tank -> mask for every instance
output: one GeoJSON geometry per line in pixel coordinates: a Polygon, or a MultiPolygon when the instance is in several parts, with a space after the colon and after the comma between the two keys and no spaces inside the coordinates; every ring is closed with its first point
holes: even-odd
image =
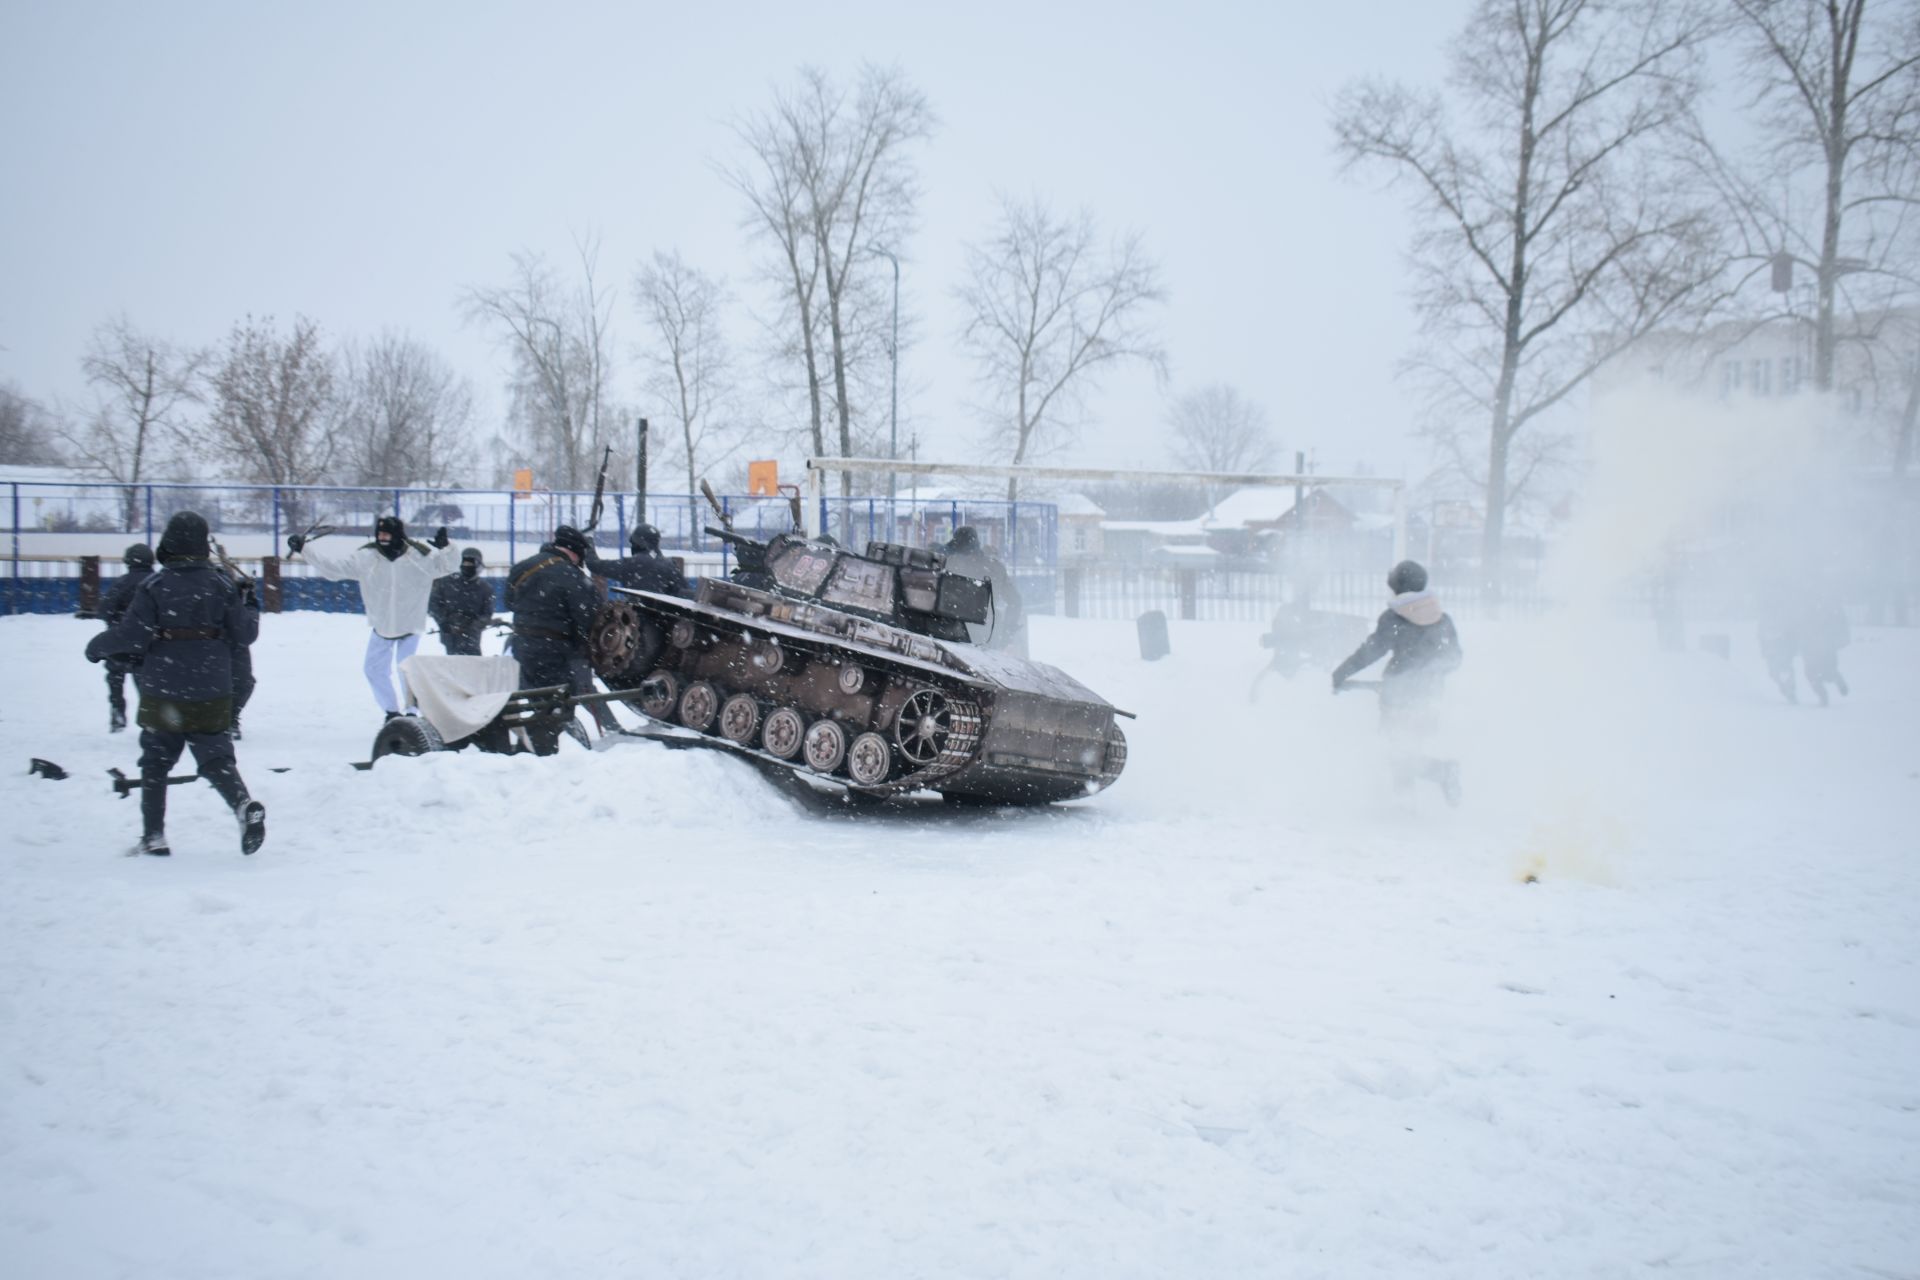
{"type": "Polygon", "coordinates": [[[740,566],[730,578],[701,578],[692,600],[621,588],[595,621],[594,666],[610,688],[635,692],[630,704],[654,719],[678,724],[768,761],[877,797],[930,789],[951,800],[996,804],[1046,804],[1090,795],[1112,784],[1124,768],[1128,746],[1115,717],[1127,715],[1054,666],[969,644],[966,624],[986,622],[992,608],[989,583],[949,571],[940,552],[876,541],[858,555],[826,539],[784,533],[764,542],[716,529],[738,552],[740,566]]]}

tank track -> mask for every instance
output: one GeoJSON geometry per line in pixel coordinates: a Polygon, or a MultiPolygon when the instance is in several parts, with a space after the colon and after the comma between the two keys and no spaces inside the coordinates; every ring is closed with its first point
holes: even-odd
{"type": "MultiPolygon", "coordinates": [[[[969,763],[980,742],[984,727],[984,721],[977,703],[948,695],[950,723],[947,737],[936,759],[922,768],[876,788],[860,788],[877,793],[897,793],[920,789],[935,789],[935,783],[958,772],[969,763]]],[[[898,738],[898,728],[896,724],[896,742],[898,738]]]]}
{"type": "MultiPolygon", "coordinates": [[[[972,763],[984,735],[985,718],[978,703],[929,683],[914,692],[934,692],[945,700],[943,734],[933,759],[883,782],[863,784],[848,776],[846,754],[832,770],[821,771],[806,762],[804,750],[790,758],[777,755],[763,746],[735,740],[720,732],[718,715],[704,727],[692,726],[679,719],[679,699],[690,685],[681,673],[662,668],[651,674],[625,703],[632,709],[679,734],[695,734],[699,743],[732,751],[806,777],[872,796],[898,795],[918,790],[937,790],[939,782],[958,773],[972,763]],[[642,689],[660,677],[668,677],[676,694],[672,708],[649,709],[642,704],[642,689]]],[[[890,755],[899,760],[910,760],[902,745],[897,721],[891,731],[890,755]]],[[[807,728],[831,717],[811,716],[792,707],[806,722],[807,728]]],[[[756,741],[765,727],[768,710],[754,731],[756,741]]],[[[716,689],[717,701],[725,702],[726,689],[716,689]]]]}

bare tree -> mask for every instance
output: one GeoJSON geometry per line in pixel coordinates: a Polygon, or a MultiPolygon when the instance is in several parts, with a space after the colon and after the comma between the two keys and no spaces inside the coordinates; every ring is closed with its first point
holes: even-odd
{"type": "Polygon", "coordinates": [[[1866,0],[1730,0],[1763,134],[1759,160],[1741,169],[1704,148],[1739,233],[1750,280],[1766,273],[1777,287],[1790,281],[1793,264],[1813,272],[1812,382],[1820,391],[1834,388],[1837,347],[1845,340],[1873,341],[1858,318],[1880,315],[1891,300],[1916,288],[1912,249],[1920,215],[1920,5],[1909,0],[1866,0]]]}
{"type": "Polygon", "coordinates": [[[512,360],[511,412],[526,455],[551,478],[551,487],[576,490],[590,486],[598,468],[597,444],[603,440],[605,403],[611,375],[613,289],[603,289],[597,276],[598,240],[590,238],[575,243],[581,274],[577,285],[569,291],[540,255],[524,252],[512,255],[514,278],[507,286],[470,288],[461,299],[468,322],[482,324],[493,331],[512,360]]]}
{"type": "MultiPolygon", "coordinates": [[[[167,464],[185,448],[188,426],[183,413],[200,401],[200,383],[207,356],[203,351],[181,348],[136,329],[124,315],[97,326],[81,362],[82,372],[101,398],[82,429],[65,434],[75,456],[123,484],[134,486],[166,472],[167,464]]],[[[144,518],[137,493],[130,487],[123,495],[123,525],[129,532],[141,526],[144,518]]]]}
{"type": "Polygon", "coordinates": [[[224,354],[208,364],[203,394],[211,409],[202,442],[210,460],[225,468],[234,479],[281,485],[316,484],[329,479],[337,448],[334,363],[316,323],[296,314],[289,333],[282,337],[270,316],[257,320],[251,316],[233,326],[224,354]]]}
{"type": "Polygon", "coordinates": [[[438,353],[416,340],[385,332],[379,338],[363,344],[348,344],[343,355],[344,384],[339,417],[340,473],[357,485],[444,484],[455,466],[456,457],[469,448],[468,428],[472,401],[471,387],[438,353]]]}
{"type": "MultiPolygon", "coordinates": [[[[931,135],[936,120],[925,98],[897,69],[864,66],[851,97],[820,70],[803,67],[796,88],[777,93],[772,109],[749,116],[735,128],[750,157],[722,173],[748,202],[747,228],[775,251],[769,273],[780,291],[786,314],[784,349],[795,352],[804,367],[812,447],[818,455],[855,453],[857,372],[863,357],[875,349],[876,243],[896,248],[912,229],[919,193],[909,147],[931,135]]],[[[851,494],[851,475],[842,473],[842,494],[851,494]]]]}
{"type": "Polygon", "coordinates": [[[0,384],[0,465],[50,465],[61,461],[55,438],[58,433],[47,410],[38,402],[24,395],[14,383],[0,384]]]}
{"type": "Polygon", "coordinates": [[[730,389],[731,361],[721,319],[727,296],[722,282],[686,264],[677,251],[653,254],[651,263],[637,271],[632,285],[636,307],[657,340],[640,350],[645,372],[643,388],[674,428],[690,498],[697,492],[697,481],[705,468],[720,465],[740,446],[725,409],[730,389]]]}
{"type": "Polygon", "coordinates": [[[1263,410],[1230,385],[1217,383],[1180,395],[1171,406],[1167,420],[1171,434],[1170,449],[1176,462],[1187,469],[1211,472],[1253,472],[1270,465],[1278,452],[1263,410]]]}
{"type": "MultiPolygon", "coordinates": [[[[967,317],[960,339],[977,361],[976,381],[985,395],[980,411],[1016,466],[1063,442],[1077,427],[1085,396],[1107,369],[1127,361],[1141,361],[1163,374],[1166,354],[1148,323],[1149,308],[1166,297],[1157,263],[1145,254],[1138,234],[1123,235],[1102,249],[1091,213],[1083,210],[1071,218],[1058,217],[1037,197],[1024,202],[1003,198],[1000,221],[990,240],[967,247],[966,283],[955,292],[967,317]]],[[[1008,480],[1009,501],[1018,497],[1018,478],[1008,480]]]]}
{"type": "Polygon", "coordinates": [[[1507,515],[1558,443],[1525,435],[1602,365],[1657,326],[1674,323],[1707,300],[1720,265],[1710,221],[1676,180],[1661,148],[1688,124],[1707,18],[1687,0],[1481,0],[1452,49],[1451,97],[1366,81],[1343,89],[1333,112],[1337,149],[1349,166],[1376,164],[1411,187],[1421,223],[1410,258],[1428,347],[1409,364],[1433,390],[1437,437],[1484,496],[1484,563],[1497,584],[1507,515]],[[1484,442],[1484,468],[1473,465],[1476,442],[1484,442]]]}

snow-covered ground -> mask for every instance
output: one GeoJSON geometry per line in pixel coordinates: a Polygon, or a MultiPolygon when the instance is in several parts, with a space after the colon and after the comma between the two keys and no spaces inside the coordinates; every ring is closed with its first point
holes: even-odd
{"type": "Polygon", "coordinates": [[[1731,629],[1735,659],[1654,653],[1648,628],[1463,622],[1468,661],[1450,693],[1469,797],[1462,809],[1392,797],[1366,694],[1332,698],[1320,673],[1246,688],[1264,658],[1252,626],[1176,625],[1171,659],[1142,664],[1129,626],[1041,620],[1035,648],[1138,716],[1128,772],[1107,795],[1049,812],[826,816],[803,809],[735,758],[634,742],[545,760],[450,754],[356,772],[379,718],[360,678],[357,618],[292,614],[266,620],[241,766],[270,813],[267,847],[249,860],[209,788],[174,791],[171,860],[127,858],[138,801],[113,798],[103,771],[134,766],[134,736],[108,737],[99,670],[79,657],[92,623],[41,617],[0,619],[0,806],[0,1273],[10,1277],[1217,1276],[1916,1276],[1920,1256],[1920,634],[1865,630],[1842,658],[1855,692],[1829,709],[1786,706],[1763,678],[1748,629],[1731,629]],[[66,766],[63,783],[25,776],[29,755],[66,766]]]}

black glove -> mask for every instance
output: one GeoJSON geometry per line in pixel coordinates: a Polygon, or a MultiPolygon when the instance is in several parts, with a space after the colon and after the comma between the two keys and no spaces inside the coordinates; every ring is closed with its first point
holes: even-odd
{"type": "Polygon", "coordinates": [[[287,543],[290,555],[298,554],[305,544],[307,540],[304,535],[295,533],[288,536],[287,543]]]}
{"type": "Polygon", "coordinates": [[[450,541],[448,530],[446,526],[439,526],[432,540],[432,545],[438,549],[444,549],[449,545],[450,541]]]}
{"type": "Polygon", "coordinates": [[[103,660],[104,654],[101,650],[107,633],[103,632],[88,641],[84,654],[89,662],[97,664],[103,660]]]}

